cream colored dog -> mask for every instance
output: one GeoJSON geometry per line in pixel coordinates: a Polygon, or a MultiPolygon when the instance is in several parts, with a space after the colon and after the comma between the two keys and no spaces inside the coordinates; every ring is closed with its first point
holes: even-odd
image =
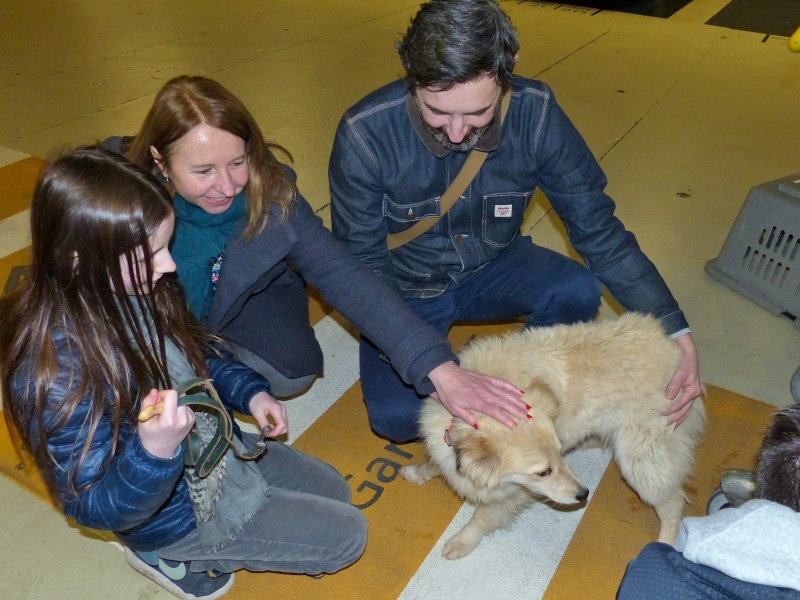
{"type": "Polygon", "coordinates": [[[644,502],[654,507],[660,520],[659,541],[673,543],[677,535],[685,501],[682,486],[692,472],[695,447],[704,429],[705,411],[699,398],[687,418],[679,427],[667,426],[665,389],[681,358],[681,349],[664,334],[659,322],[651,317],[629,312],[616,320],[530,329],[472,341],[460,354],[462,367],[505,379],[523,389],[533,418],[510,428],[478,413],[478,431],[451,416],[443,406],[428,398],[419,419],[429,461],[404,467],[401,472],[408,481],[420,484],[440,474],[459,495],[478,506],[468,524],[445,544],[444,557],[455,560],[469,554],[486,534],[509,523],[520,510],[543,497],[564,505],[584,501],[589,493],[569,467],[563,455],[588,438],[598,438],[610,446],[624,478],[644,502]]]}

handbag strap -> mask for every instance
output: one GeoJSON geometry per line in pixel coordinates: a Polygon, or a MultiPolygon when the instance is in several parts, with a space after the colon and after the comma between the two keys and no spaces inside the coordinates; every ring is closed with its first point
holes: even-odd
{"type": "Polygon", "coordinates": [[[266,437],[271,428],[262,429],[260,437],[254,448],[246,452],[240,452],[233,442],[233,422],[229,412],[222,402],[211,381],[200,378],[193,378],[177,386],[175,390],[179,393],[178,406],[188,406],[214,412],[218,417],[218,427],[212,438],[206,446],[201,449],[199,435],[193,429],[187,437],[186,460],[187,466],[194,466],[196,474],[201,478],[206,477],[222,458],[229,447],[233,450],[235,455],[241,460],[252,460],[262,455],[267,450],[266,437]],[[199,388],[202,393],[187,394],[188,391],[199,388]]]}
{"type": "MultiPolygon", "coordinates": [[[[436,217],[425,217],[406,230],[387,236],[387,246],[389,250],[395,249],[414,239],[432,227],[441,217],[445,215],[461,196],[473,179],[488,156],[487,152],[473,149],[457,175],[440,199],[440,215],[436,217]]],[[[500,125],[504,121],[510,103],[511,93],[506,91],[501,100],[501,106],[500,125]]]]}
{"type": "MultiPolygon", "coordinates": [[[[262,455],[267,449],[266,438],[272,427],[262,428],[259,440],[250,451],[240,452],[233,440],[233,422],[230,414],[220,398],[211,381],[200,377],[190,379],[174,387],[179,395],[178,405],[215,413],[218,418],[218,426],[210,441],[204,446],[195,425],[184,440],[185,452],[185,464],[193,468],[198,477],[203,478],[208,475],[222,458],[230,446],[235,455],[242,460],[252,460],[262,455]],[[200,390],[199,393],[187,394],[192,390],[200,390]]],[[[140,414],[139,421],[144,421],[159,413],[161,404],[147,406],[140,414]]]]}

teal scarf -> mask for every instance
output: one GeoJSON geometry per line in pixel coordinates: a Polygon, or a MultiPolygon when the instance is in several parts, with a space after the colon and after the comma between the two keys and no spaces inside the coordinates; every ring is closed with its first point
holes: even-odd
{"type": "Polygon", "coordinates": [[[231,237],[236,223],[248,213],[246,195],[243,190],[234,199],[230,207],[222,214],[211,214],[190,203],[176,193],[172,199],[176,215],[175,229],[170,245],[170,250],[177,267],[177,274],[187,296],[190,308],[196,317],[201,320],[208,314],[222,263],[222,256],[231,237]]]}

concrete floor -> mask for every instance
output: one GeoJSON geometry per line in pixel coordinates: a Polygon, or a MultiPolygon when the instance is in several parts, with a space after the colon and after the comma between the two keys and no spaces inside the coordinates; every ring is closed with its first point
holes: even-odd
{"type": "MultiPolygon", "coordinates": [[[[667,20],[539,2],[503,2],[523,41],[518,73],[548,82],[605,169],[620,217],[659,268],[687,314],[699,349],[703,380],[774,405],[790,403],[789,380],[800,360],[798,332],[787,318],[775,316],[704,274],[704,263],[717,256],[752,185],[800,172],[797,141],[800,121],[800,56],[789,53],[784,39],[703,24],[728,3],[724,0],[695,0],[667,20]]],[[[267,136],[291,149],[303,194],[327,218],[327,161],[334,131],[343,110],[370,91],[402,74],[392,46],[421,0],[281,0],[220,3],[209,0],[137,0],[61,2],[0,0],[0,19],[5,23],[0,48],[0,165],[30,155],[45,157],[52,148],[92,142],[114,134],[134,134],[158,89],[170,77],[187,72],[217,78],[245,101],[267,136]]],[[[0,481],[1,597],[5,599],[74,598],[168,598],[167,594],[129,569],[115,549],[67,526],[61,516],[6,480],[0,481]]],[[[525,229],[540,243],[571,253],[559,223],[542,197],[528,216],[525,229]]],[[[9,253],[27,245],[24,219],[7,219],[0,224],[0,252],[9,253]]],[[[338,366],[327,363],[331,378],[338,366]]]]}

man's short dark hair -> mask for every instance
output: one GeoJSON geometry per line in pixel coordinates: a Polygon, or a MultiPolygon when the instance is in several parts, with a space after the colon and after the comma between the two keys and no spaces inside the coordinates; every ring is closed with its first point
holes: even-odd
{"type": "Polygon", "coordinates": [[[756,470],[756,496],[782,504],[800,512],[800,406],[794,405],[777,411],[768,427],[759,454],[756,470]]]}
{"type": "Polygon", "coordinates": [[[402,40],[396,46],[406,73],[406,77],[412,88],[449,89],[455,84],[469,82],[485,74],[493,75],[504,89],[511,84],[515,57],[519,49],[519,41],[510,19],[494,0],[432,0],[422,6],[411,22],[410,26],[402,40]]]}

